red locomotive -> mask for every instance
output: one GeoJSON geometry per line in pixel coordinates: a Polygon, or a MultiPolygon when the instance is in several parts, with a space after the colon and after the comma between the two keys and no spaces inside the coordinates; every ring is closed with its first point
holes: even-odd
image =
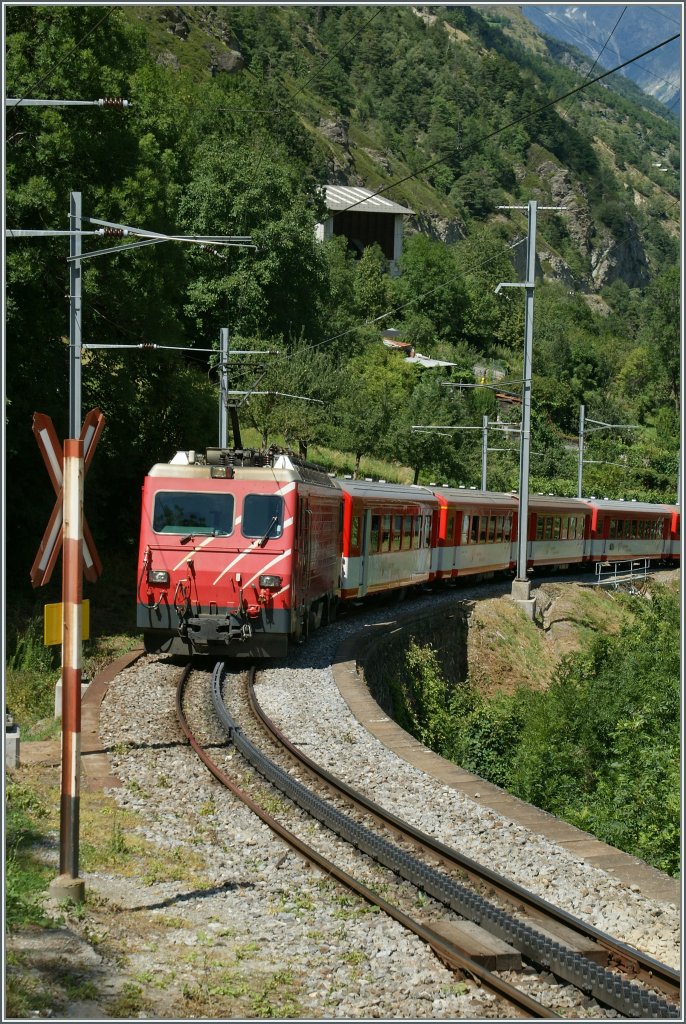
{"type": "MultiPolygon", "coordinates": [[[[338,602],[461,577],[515,570],[520,507],[517,496],[459,488],[412,486],[334,479],[319,468],[281,452],[210,448],[205,454],[178,453],[169,464],[156,464],[144,480],[136,619],[149,651],[255,657],[281,657],[289,644],[334,619],[338,602]]],[[[634,559],[677,563],[680,550],[680,514],[677,506],[535,495],[529,497],[527,567],[557,567],[634,559]]]]}
{"type": "Polygon", "coordinates": [[[288,639],[298,639],[331,616],[339,592],[342,496],[334,481],[318,468],[296,463],[281,453],[208,449],[205,457],[196,458],[195,453],[180,453],[168,464],[155,464],[144,481],[143,494],[137,625],[143,630],[146,649],[176,654],[201,653],[278,657],[286,653],[288,639]]]}

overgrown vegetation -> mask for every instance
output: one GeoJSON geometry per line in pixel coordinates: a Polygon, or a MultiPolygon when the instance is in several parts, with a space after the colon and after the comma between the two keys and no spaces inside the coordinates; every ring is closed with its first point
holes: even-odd
{"type": "Polygon", "coordinates": [[[44,803],[33,789],[22,783],[10,781],[6,789],[5,818],[6,856],[5,875],[5,927],[10,929],[19,925],[30,924],[48,925],[49,921],[42,909],[42,896],[53,874],[31,853],[31,847],[43,837],[47,812],[44,803]]]}
{"type": "Polygon", "coordinates": [[[550,686],[543,691],[520,686],[515,693],[486,698],[469,680],[452,688],[442,679],[435,650],[411,642],[407,652],[407,675],[393,684],[397,719],[431,748],[467,769],[670,874],[680,874],[680,703],[679,680],[680,601],[676,589],[656,586],[650,598],[622,597],[630,619],[617,636],[595,634],[580,653],[565,657],[550,686]]]}

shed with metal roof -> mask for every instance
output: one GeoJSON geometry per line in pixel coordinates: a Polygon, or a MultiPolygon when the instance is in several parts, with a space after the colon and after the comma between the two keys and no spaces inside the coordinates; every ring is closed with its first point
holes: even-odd
{"type": "Polygon", "coordinates": [[[370,190],[359,187],[332,185],[322,186],[328,216],[324,222],[316,226],[317,239],[324,241],[335,235],[344,236],[357,255],[361,256],[365,248],[377,242],[389,263],[390,273],[398,273],[397,265],[402,249],[404,217],[411,215],[414,211],[370,190]]]}

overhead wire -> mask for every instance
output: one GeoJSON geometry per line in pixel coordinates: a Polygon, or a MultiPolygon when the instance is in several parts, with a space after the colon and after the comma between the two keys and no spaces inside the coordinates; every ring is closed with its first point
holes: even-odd
{"type": "MultiPolygon", "coordinates": [[[[596,57],[591,67],[587,73],[584,80],[588,79],[591,76],[603,53],[609,44],[627,9],[626,4],[620,14],[608,37],[596,57]]],[[[578,96],[575,95],[565,109],[568,112],[578,96]]]]}

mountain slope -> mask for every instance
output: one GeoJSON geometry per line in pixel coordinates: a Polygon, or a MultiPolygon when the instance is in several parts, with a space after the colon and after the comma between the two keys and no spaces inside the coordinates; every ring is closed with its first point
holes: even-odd
{"type": "Polygon", "coordinates": [[[310,134],[317,156],[310,169],[323,181],[390,189],[389,195],[418,212],[412,227],[448,241],[467,235],[470,223],[498,219],[497,207],[539,199],[543,204],[568,207],[564,215],[541,221],[544,272],[588,293],[619,280],[631,287],[644,287],[668,252],[677,258],[679,127],[602,86],[591,87],[559,105],[550,102],[583,82],[575,67],[563,68],[551,60],[549,47],[515,8],[322,8],[309,6],[262,9],[233,7],[128,8],[130,16],[144,23],[149,46],[162,64],[197,75],[246,77],[274,88],[310,134]]]}

